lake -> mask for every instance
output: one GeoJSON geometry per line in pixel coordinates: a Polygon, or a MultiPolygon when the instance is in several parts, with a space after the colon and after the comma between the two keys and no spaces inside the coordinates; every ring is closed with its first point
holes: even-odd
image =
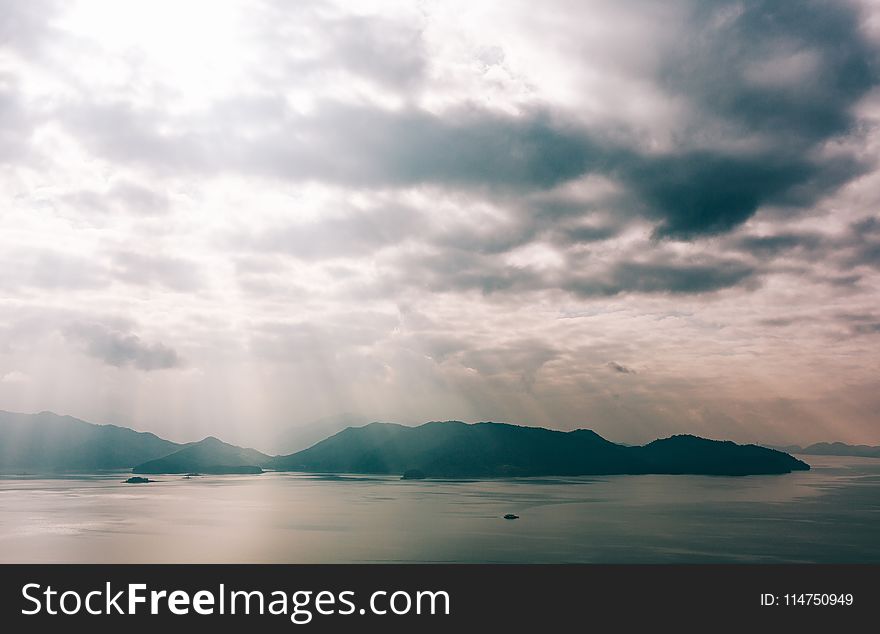
{"type": "Polygon", "coordinates": [[[880,562],[880,459],[806,456],[813,470],[778,476],[721,477],[707,476],[621,476],[473,481],[405,481],[391,477],[267,473],[256,476],[212,476],[184,479],[179,476],[156,476],[158,483],[124,485],[125,473],[56,478],[0,477],[0,562],[190,563],[481,562],[602,563],[793,562],[880,562]],[[515,520],[502,519],[507,512],[521,516],[515,520]]]}

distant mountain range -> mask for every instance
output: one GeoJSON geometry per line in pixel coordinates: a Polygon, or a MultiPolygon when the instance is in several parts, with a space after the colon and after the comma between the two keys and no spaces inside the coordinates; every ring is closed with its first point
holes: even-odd
{"type": "Polygon", "coordinates": [[[123,469],[167,455],[182,448],[180,444],[163,439],[151,433],[137,432],[127,428],[110,425],[96,425],[68,416],[60,416],[50,412],[35,414],[22,414],[0,411],[0,473],[88,472],[123,469]]]}
{"type": "Polygon", "coordinates": [[[856,445],[851,445],[840,442],[820,442],[805,447],[801,447],[797,445],[779,446],[773,448],[790,453],[795,453],[805,455],[820,455],[843,456],[861,457],[880,458],[880,446],[856,445]]]}
{"type": "Polygon", "coordinates": [[[722,475],[774,474],[809,469],[807,464],[783,452],[753,445],[743,445],[683,435],[655,441],[643,446],[626,446],[615,444],[588,430],[566,432],[496,423],[469,424],[449,421],[427,423],[417,427],[380,423],[347,429],[303,451],[269,460],[267,467],[278,470],[343,473],[401,474],[410,471],[426,477],[456,478],[600,475],[611,474],[703,474],[722,475]]]}
{"type": "Polygon", "coordinates": [[[430,422],[416,428],[381,422],[344,430],[304,450],[285,456],[270,457],[255,450],[240,448],[210,437],[196,443],[179,444],[148,434],[110,425],[95,425],[70,417],[44,412],[33,415],[0,412],[0,473],[93,472],[103,470],[131,469],[140,474],[223,473],[261,473],[263,469],[331,473],[406,474],[410,477],[467,478],[639,474],[694,474],[727,475],[775,474],[810,469],[807,464],[783,452],[754,445],[744,445],[683,435],[657,440],[641,447],[615,444],[587,429],[567,432],[497,423],[430,422]]]}

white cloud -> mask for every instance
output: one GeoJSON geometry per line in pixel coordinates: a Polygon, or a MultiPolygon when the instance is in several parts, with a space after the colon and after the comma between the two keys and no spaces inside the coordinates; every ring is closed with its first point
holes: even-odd
{"type": "Polygon", "coordinates": [[[17,370],[13,370],[0,375],[0,383],[11,384],[21,384],[29,381],[30,377],[24,372],[17,370]]]}

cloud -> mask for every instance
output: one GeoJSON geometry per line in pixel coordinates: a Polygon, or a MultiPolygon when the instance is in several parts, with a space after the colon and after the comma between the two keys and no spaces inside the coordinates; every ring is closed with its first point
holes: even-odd
{"type": "Polygon", "coordinates": [[[164,191],[160,191],[132,182],[123,180],[116,183],[109,189],[109,198],[124,211],[148,215],[162,214],[168,211],[171,202],[169,196],[164,191]]]}
{"type": "Polygon", "coordinates": [[[880,322],[871,322],[858,324],[853,325],[852,330],[854,334],[861,335],[867,335],[880,334],[880,322]]]}
{"type": "Polygon", "coordinates": [[[464,250],[440,248],[413,253],[405,253],[397,256],[389,267],[388,274],[383,276],[378,284],[379,290],[392,294],[406,288],[419,288],[434,292],[459,292],[475,290],[485,294],[525,292],[553,286],[540,272],[526,266],[510,265],[490,256],[464,250]]]}
{"type": "Polygon", "coordinates": [[[564,228],[558,234],[565,243],[588,243],[602,241],[615,237],[620,232],[617,228],[610,226],[583,225],[564,228]]]}
{"type": "Polygon", "coordinates": [[[689,239],[700,235],[723,233],[744,223],[763,205],[809,204],[864,171],[864,167],[848,156],[822,160],[789,155],[784,148],[775,148],[745,156],[706,151],[634,160],[632,165],[623,165],[623,176],[647,206],[647,215],[660,221],[655,230],[656,236],[689,239]]]}
{"type": "Polygon", "coordinates": [[[880,235],[877,158],[880,146],[876,12],[864,3],[817,0],[790,6],[763,0],[728,1],[491,3],[344,3],[333,0],[234,0],[205,13],[198,3],[95,11],[90,3],[11,3],[2,1],[3,70],[0,74],[0,292],[0,367],[26,369],[34,384],[65,386],[38,394],[66,409],[129,415],[144,425],[203,426],[205,434],[239,433],[242,418],[275,426],[350,410],[407,422],[439,417],[594,427],[633,442],[688,428],[745,440],[846,430],[854,437],[875,433],[868,395],[877,394],[876,365],[865,342],[876,333],[880,235]],[[651,372],[632,376],[627,360],[648,358],[651,372]],[[95,372],[95,362],[143,371],[95,372]],[[146,372],[185,364],[194,372],[146,372]],[[114,393],[113,410],[97,394],[114,393]]]}
{"type": "MultiPolygon", "coordinates": [[[[636,213],[656,222],[657,236],[684,239],[727,231],[745,222],[764,205],[805,206],[867,170],[864,162],[847,154],[827,157],[808,151],[831,138],[825,137],[790,146],[772,144],[756,150],[734,152],[721,149],[646,154],[637,148],[615,146],[612,141],[543,110],[512,117],[471,108],[438,116],[418,109],[390,112],[375,108],[324,102],[315,114],[302,115],[272,108],[264,132],[244,134],[244,122],[235,120],[264,106],[251,103],[235,104],[232,117],[224,117],[224,128],[214,130],[202,123],[184,122],[182,133],[172,136],[158,131],[164,126],[156,113],[139,113],[119,104],[98,106],[67,117],[79,136],[97,151],[114,160],[134,161],[161,172],[171,169],[213,173],[236,170],[297,182],[312,180],[361,187],[406,187],[432,184],[446,187],[487,188],[491,190],[546,190],[589,174],[603,174],[624,183],[633,197],[626,214],[636,213]]],[[[198,118],[210,122],[220,114],[208,112],[198,118]]]]}
{"type": "Polygon", "coordinates": [[[238,170],[294,181],[316,180],[358,186],[400,186],[433,183],[479,187],[500,186],[515,188],[549,187],[584,174],[594,159],[605,160],[601,153],[594,152],[593,141],[580,131],[553,122],[549,114],[538,112],[521,119],[469,108],[442,117],[414,107],[394,112],[371,106],[354,106],[332,101],[320,103],[313,114],[298,114],[274,99],[239,98],[215,105],[212,110],[175,123],[176,135],[160,132],[167,125],[160,111],[136,109],[122,103],[84,104],[59,114],[75,133],[95,151],[112,159],[142,164],[156,170],[181,169],[212,172],[238,170]],[[255,134],[252,128],[252,117],[264,116],[255,134]]]}
{"type": "Polygon", "coordinates": [[[0,71],[0,165],[20,160],[31,152],[29,138],[35,124],[35,117],[28,112],[18,93],[18,80],[0,71]]]}
{"type": "Polygon", "coordinates": [[[367,10],[356,15],[346,15],[344,9],[325,2],[300,2],[295,5],[283,2],[262,2],[256,8],[257,20],[254,45],[279,62],[284,73],[298,76],[301,80],[314,77],[325,79],[338,73],[343,76],[332,78],[337,81],[368,80],[387,90],[404,91],[417,87],[428,70],[421,17],[416,10],[385,15],[367,10]]]}
{"type": "Polygon", "coordinates": [[[12,0],[0,0],[0,15],[4,15],[4,19],[0,25],[0,40],[6,48],[24,56],[33,56],[41,53],[48,37],[56,34],[52,26],[52,18],[57,15],[59,4],[56,0],[35,0],[31,2],[23,3],[12,0]]]}
{"type": "Polygon", "coordinates": [[[83,254],[66,253],[49,248],[19,248],[11,249],[0,256],[0,288],[22,291],[30,289],[59,290],[72,291],[97,288],[107,285],[109,280],[106,267],[83,254]]]}
{"type": "Polygon", "coordinates": [[[726,289],[739,285],[755,276],[757,270],[738,260],[707,260],[690,263],[671,263],[660,261],[640,262],[636,261],[615,263],[604,275],[590,276],[574,275],[564,282],[563,288],[581,297],[602,296],[612,296],[624,293],[650,293],[695,294],[709,293],[726,289]]]}
{"type": "Polygon", "coordinates": [[[19,370],[12,370],[1,375],[0,376],[0,383],[17,384],[28,382],[30,379],[29,375],[19,370]]]}
{"type": "Polygon", "coordinates": [[[796,251],[812,252],[822,246],[824,241],[822,234],[812,232],[782,232],[777,234],[767,235],[741,235],[732,240],[730,244],[734,249],[763,258],[774,257],[796,251]]]}
{"type": "Polygon", "coordinates": [[[662,75],[670,88],[688,94],[704,111],[723,118],[745,134],[763,134],[776,146],[788,153],[793,148],[808,149],[854,126],[852,106],[877,83],[877,51],[866,38],[860,24],[860,10],[853,5],[816,0],[797,6],[765,0],[738,3],[695,3],[691,28],[704,35],[683,41],[677,55],[669,55],[664,61],[662,75]],[[709,29],[699,32],[700,25],[709,29]]]}
{"type": "Polygon", "coordinates": [[[625,366],[613,361],[609,361],[607,365],[609,369],[616,373],[623,374],[637,374],[637,372],[629,367],[625,366]]]}
{"type": "Polygon", "coordinates": [[[99,324],[76,324],[67,328],[65,332],[67,338],[81,343],[88,355],[100,360],[108,365],[118,367],[130,366],[146,371],[176,368],[182,366],[182,360],[176,351],[160,342],[146,343],[134,334],[114,330],[99,324]]]}
{"type": "Polygon", "coordinates": [[[378,312],[359,311],[351,314],[336,314],[326,315],[318,322],[274,322],[255,324],[251,330],[250,350],[255,354],[285,363],[302,364],[326,367],[341,364],[351,354],[366,351],[389,336],[398,322],[397,316],[378,312]]]}
{"type": "Polygon", "coordinates": [[[375,16],[368,17],[358,16],[328,21],[326,31],[330,38],[328,57],[337,59],[343,67],[352,72],[372,79],[384,86],[397,89],[410,88],[421,80],[426,70],[426,62],[420,27],[414,25],[375,16]]]}
{"type": "Polygon", "coordinates": [[[463,352],[458,356],[458,360],[464,367],[472,369],[484,376],[512,375],[518,377],[528,386],[534,382],[536,373],[544,366],[559,356],[559,351],[543,342],[538,340],[521,340],[490,348],[472,348],[463,352]]]}
{"type": "Polygon", "coordinates": [[[880,269],[880,219],[874,215],[852,224],[848,235],[838,244],[839,247],[848,248],[848,254],[844,256],[844,264],[850,267],[867,266],[876,269],[880,269]]]}
{"type": "Polygon", "coordinates": [[[197,290],[203,286],[203,280],[197,264],[190,260],[178,257],[139,253],[128,250],[115,252],[112,257],[114,268],[114,276],[118,279],[131,284],[142,285],[159,285],[171,290],[181,292],[189,292],[197,290]]]}
{"type": "Polygon", "coordinates": [[[419,225],[420,218],[418,212],[398,206],[392,206],[369,210],[352,209],[344,214],[327,215],[315,220],[297,223],[282,227],[273,227],[262,230],[256,235],[242,240],[246,245],[258,251],[280,252],[306,260],[325,259],[339,257],[354,258],[369,254],[386,246],[397,244],[414,233],[419,225]]]}
{"type": "MultiPolygon", "coordinates": [[[[548,104],[525,107],[515,116],[467,103],[438,113],[408,104],[396,109],[324,99],[307,112],[296,111],[276,96],[239,96],[215,102],[206,110],[171,118],[157,108],[137,107],[121,102],[86,102],[60,109],[57,116],[90,148],[112,160],[134,162],[160,171],[184,169],[210,173],[241,171],[297,182],[314,180],[356,187],[402,187],[432,184],[448,187],[507,189],[516,191],[548,189],[590,174],[603,174],[624,184],[633,196],[625,213],[641,215],[656,223],[656,236],[683,239],[730,231],[767,206],[804,207],[868,170],[869,164],[850,153],[824,151],[828,143],[855,130],[854,105],[876,85],[875,52],[863,36],[854,8],[841,3],[811,2],[809,12],[765,2],[726,5],[736,11],[680,2],[693,33],[706,33],[702,38],[683,38],[666,46],[656,77],[643,78],[687,104],[690,116],[676,123],[678,145],[659,151],[644,146],[636,136],[582,123],[572,114],[548,104]],[[785,80],[793,71],[804,74],[799,82],[785,80]]],[[[336,42],[333,55],[347,66],[363,68],[388,83],[408,85],[424,72],[419,30],[376,18],[342,18],[318,22],[336,42]]]]}

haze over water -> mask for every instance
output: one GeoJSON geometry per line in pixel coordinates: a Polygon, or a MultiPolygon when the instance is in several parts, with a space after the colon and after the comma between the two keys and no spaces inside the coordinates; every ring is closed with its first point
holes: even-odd
{"type": "Polygon", "coordinates": [[[394,477],[344,477],[273,473],[257,476],[161,477],[158,483],[126,486],[123,473],[48,479],[25,477],[0,479],[0,562],[171,562],[175,563],[420,562],[664,562],[880,562],[880,459],[809,456],[812,471],[778,476],[721,477],[699,476],[619,476],[477,481],[402,481],[394,477]],[[521,516],[517,521],[501,519],[506,512],[521,516]]]}

